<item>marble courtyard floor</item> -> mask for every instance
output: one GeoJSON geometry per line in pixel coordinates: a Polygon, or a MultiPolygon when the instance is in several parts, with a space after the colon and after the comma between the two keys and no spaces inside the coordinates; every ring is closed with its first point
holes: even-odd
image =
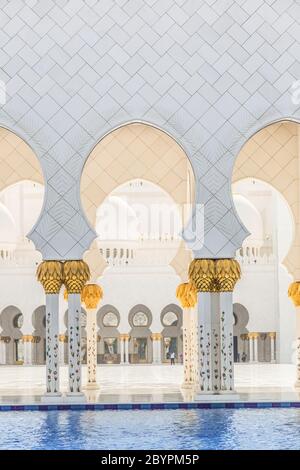
{"type": "MultiPolygon", "coordinates": [[[[98,367],[98,375],[99,389],[91,391],[85,390],[84,386],[86,382],[86,367],[83,365],[83,388],[87,397],[87,402],[94,403],[137,403],[174,402],[193,401],[193,394],[188,390],[181,389],[183,370],[182,365],[105,365],[98,367]]],[[[293,386],[295,382],[296,370],[295,365],[281,364],[236,364],[235,369],[235,384],[239,397],[237,401],[300,401],[300,390],[296,391],[293,386]]],[[[0,404],[30,404],[39,403],[45,390],[45,366],[0,366],[0,404]]],[[[67,392],[67,367],[63,365],[60,369],[61,379],[61,392],[67,392]]]]}

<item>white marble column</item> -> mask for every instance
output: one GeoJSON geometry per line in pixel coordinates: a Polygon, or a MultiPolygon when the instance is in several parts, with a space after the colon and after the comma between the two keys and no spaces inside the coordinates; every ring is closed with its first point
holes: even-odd
{"type": "Polygon", "coordinates": [[[124,364],[125,357],[124,340],[124,336],[122,333],[119,337],[120,353],[120,364],[124,364]]]}
{"type": "Polygon", "coordinates": [[[69,355],[69,391],[68,395],[72,396],[83,395],[81,388],[81,295],[78,293],[68,293],[68,323],[69,355]]]}
{"type": "Polygon", "coordinates": [[[270,361],[271,363],[275,363],[276,361],[275,351],[275,347],[276,333],[275,332],[271,332],[269,333],[270,341],[270,361]]]}
{"type": "Polygon", "coordinates": [[[160,333],[154,333],[151,335],[152,343],[152,357],[153,355],[152,362],[154,364],[161,364],[161,348],[162,334],[160,333]]]}
{"type": "Polygon", "coordinates": [[[232,294],[234,288],[241,275],[240,267],[237,261],[232,259],[194,259],[189,268],[189,275],[191,283],[198,293],[198,326],[197,330],[198,340],[199,361],[198,370],[199,384],[195,399],[200,400],[221,400],[226,393],[226,399],[233,399],[237,397],[234,391],[233,344],[233,317],[232,294]]]}
{"type": "Polygon", "coordinates": [[[65,357],[65,345],[67,342],[67,336],[63,334],[60,334],[59,337],[59,364],[61,365],[65,365],[66,362],[65,357]]]}
{"type": "Polygon", "coordinates": [[[87,337],[87,365],[88,371],[87,384],[87,388],[91,389],[95,389],[99,388],[97,382],[97,326],[96,322],[97,308],[92,309],[87,309],[87,321],[86,325],[87,337]]]}
{"type": "Polygon", "coordinates": [[[196,389],[198,389],[199,385],[199,349],[198,344],[199,340],[198,335],[198,330],[197,325],[198,321],[197,312],[197,308],[193,308],[191,311],[191,332],[190,336],[191,346],[191,350],[192,372],[192,381],[195,388],[196,389]]]}
{"type": "Polygon", "coordinates": [[[46,361],[47,395],[61,396],[60,390],[59,371],[59,351],[58,338],[59,326],[58,322],[59,316],[58,317],[59,295],[57,294],[46,294],[46,361]]]}
{"type": "Polygon", "coordinates": [[[296,309],[296,361],[297,369],[295,387],[300,389],[300,306],[297,306],[296,309]]]}
{"type": "Polygon", "coordinates": [[[43,286],[46,294],[46,391],[45,400],[52,400],[52,397],[56,398],[61,396],[60,390],[59,371],[59,347],[58,343],[59,327],[59,294],[63,280],[63,263],[59,261],[44,261],[38,266],[37,273],[37,277],[43,286]]]}
{"type": "Polygon", "coordinates": [[[182,326],[183,330],[183,356],[184,374],[182,388],[193,388],[198,381],[196,376],[197,370],[196,362],[198,358],[198,347],[196,343],[197,339],[196,328],[197,330],[197,323],[194,318],[197,317],[197,311],[195,307],[197,303],[197,292],[191,283],[182,283],[177,287],[176,294],[183,310],[182,326]]]}
{"type": "Polygon", "coordinates": [[[191,322],[192,322],[191,315],[191,308],[185,308],[183,311],[183,357],[184,375],[182,387],[188,388],[193,386],[193,380],[192,357],[191,331],[192,327],[191,322]]]}
{"type": "Polygon", "coordinates": [[[4,339],[5,338],[0,336],[0,365],[5,365],[6,363],[6,344],[4,339]]]}
{"type": "Polygon", "coordinates": [[[296,368],[297,366],[296,373],[296,379],[295,386],[297,389],[300,388],[300,281],[294,281],[289,287],[288,291],[288,295],[292,300],[295,307],[296,319],[296,368]]]}
{"type": "Polygon", "coordinates": [[[87,389],[99,389],[97,382],[97,315],[98,305],[103,296],[102,288],[98,284],[94,283],[85,285],[82,291],[81,299],[86,308],[87,314],[87,321],[86,325],[87,337],[87,389]]]}
{"type": "Polygon", "coordinates": [[[24,353],[23,360],[23,365],[32,365],[33,363],[33,336],[31,335],[23,335],[22,339],[23,341],[23,355],[24,353]]]}
{"type": "Polygon", "coordinates": [[[63,270],[63,278],[67,293],[68,301],[68,361],[69,389],[67,395],[69,399],[73,399],[77,401],[85,401],[85,397],[82,391],[81,356],[81,295],[84,287],[90,276],[90,271],[88,265],[82,260],[64,261],[63,270]]]}
{"type": "Polygon", "coordinates": [[[125,364],[129,364],[129,342],[130,336],[127,334],[126,333],[124,340],[125,357],[125,364]]]}
{"type": "Polygon", "coordinates": [[[249,340],[249,362],[252,363],[254,362],[254,339],[251,333],[250,332],[248,336],[249,340]]]}
{"type": "Polygon", "coordinates": [[[258,360],[258,341],[259,335],[258,333],[254,333],[253,336],[253,341],[254,357],[254,362],[256,363],[260,362],[258,360]]]}
{"type": "Polygon", "coordinates": [[[220,326],[220,334],[221,370],[220,372],[221,376],[221,391],[227,393],[232,393],[234,389],[234,375],[233,352],[233,313],[232,292],[220,292],[219,296],[220,326]]]}
{"type": "Polygon", "coordinates": [[[200,292],[198,295],[198,325],[199,357],[199,385],[201,394],[212,394],[220,392],[220,334],[218,293],[200,292]]]}

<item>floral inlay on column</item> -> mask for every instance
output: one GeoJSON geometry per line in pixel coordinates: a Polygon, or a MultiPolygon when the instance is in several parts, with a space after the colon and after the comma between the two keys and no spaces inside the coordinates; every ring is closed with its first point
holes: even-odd
{"type": "Polygon", "coordinates": [[[76,260],[74,261],[66,261],[63,266],[63,278],[68,297],[68,303],[69,343],[69,391],[72,393],[81,393],[81,334],[80,330],[81,304],[81,294],[84,286],[90,277],[90,273],[88,265],[83,260],[76,260]]]}
{"type": "Polygon", "coordinates": [[[99,302],[103,297],[103,290],[99,285],[95,284],[89,284],[84,286],[83,291],[82,289],[81,299],[87,310],[87,360],[88,375],[87,380],[88,384],[88,388],[96,388],[97,386],[97,325],[96,321],[97,309],[99,302]]]}
{"type": "Polygon", "coordinates": [[[184,373],[184,386],[190,386],[194,384],[193,367],[193,356],[196,352],[193,349],[193,342],[194,330],[192,333],[192,328],[196,325],[192,320],[192,315],[195,313],[190,310],[196,306],[197,302],[197,293],[194,287],[189,283],[183,283],[178,286],[176,291],[176,295],[180,302],[183,309],[183,351],[184,373]]]}
{"type": "Polygon", "coordinates": [[[58,343],[59,313],[59,294],[63,281],[63,263],[59,261],[44,261],[37,267],[37,278],[44,288],[46,295],[46,383],[47,393],[52,394],[59,394],[59,361],[58,355],[59,347],[58,343]]]}

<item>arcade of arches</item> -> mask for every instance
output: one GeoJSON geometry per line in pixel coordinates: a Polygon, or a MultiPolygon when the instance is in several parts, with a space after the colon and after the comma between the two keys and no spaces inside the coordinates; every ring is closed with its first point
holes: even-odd
{"type": "MultiPolygon", "coordinates": [[[[58,260],[52,271],[51,283],[41,256],[27,236],[43,211],[44,181],[41,169],[33,150],[13,132],[0,128],[0,273],[1,279],[0,314],[0,364],[24,366],[47,363],[47,371],[55,364],[69,364],[69,393],[80,393],[82,389],[80,372],[76,375],[71,356],[88,366],[88,383],[82,386],[97,387],[97,364],[169,364],[172,357],[176,363],[184,363],[184,385],[206,394],[234,390],[233,363],[300,363],[299,352],[297,357],[296,344],[300,329],[293,304],[287,294],[290,284],[290,296],[298,308],[298,285],[292,283],[300,278],[299,216],[300,212],[300,126],[294,122],[282,121],[268,126],[256,133],[244,146],[237,157],[233,173],[232,190],[236,211],[250,233],[236,254],[238,264],[222,267],[213,261],[206,267],[197,260],[193,262],[193,253],[181,235],[191,216],[197,188],[192,167],[183,149],[168,135],[155,127],[139,123],[129,124],[112,131],[95,146],[84,167],[81,180],[81,202],[87,219],[98,235],[81,261],[58,260]],[[203,352],[207,347],[209,333],[218,353],[220,377],[226,369],[225,379],[210,382],[204,371],[210,360],[203,352]],[[80,324],[81,341],[74,341],[75,324],[80,324]],[[80,282],[76,278],[79,262],[84,273],[80,282]],[[223,344],[218,344],[216,330],[227,339],[223,344]],[[56,334],[58,349],[54,355],[53,339],[56,334]],[[82,310],[78,311],[78,294],[81,294],[82,310]],[[227,351],[226,362],[222,356],[223,349],[227,351]]],[[[47,382],[47,393],[59,395],[59,383],[52,377],[47,382]]]]}

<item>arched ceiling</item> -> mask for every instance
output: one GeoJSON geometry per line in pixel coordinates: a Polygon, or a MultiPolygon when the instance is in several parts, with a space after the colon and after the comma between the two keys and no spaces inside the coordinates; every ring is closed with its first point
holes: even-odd
{"type": "Polygon", "coordinates": [[[4,128],[0,127],[0,190],[1,190],[10,185],[23,180],[30,180],[38,182],[42,184],[44,183],[42,171],[38,160],[32,149],[22,139],[12,132],[4,128]]]}
{"type": "Polygon", "coordinates": [[[194,200],[194,178],[191,165],[185,153],[175,140],[162,131],[152,126],[139,123],[133,123],[119,128],[109,134],[97,144],[87,161],[83,173],[81,183],[81,195],[83,207],[90,222],[94,226],[96,210],[105,198],[109,194],[117,187],[126,182],[137,178],[141,178],[152,182],[163,188],[178,204],[187,203],[194,200]]]}
{"type": "Polygon", "coordinates": [[[285,260],[285,264],[289,271],[297,279],[300,275],[300,216],[299,212],[300,196],[300,173],[299,164],[300,138],[300,124],[290,121],[281,121],[268,126],[256,133],[244,146],[238,156],[235,165],[233,173],[233,182],[249,177],[257,178],[270,184],[282,194],[288,203],[292,212],[295,223],[295,236],[293,244],[285,260]]]}

